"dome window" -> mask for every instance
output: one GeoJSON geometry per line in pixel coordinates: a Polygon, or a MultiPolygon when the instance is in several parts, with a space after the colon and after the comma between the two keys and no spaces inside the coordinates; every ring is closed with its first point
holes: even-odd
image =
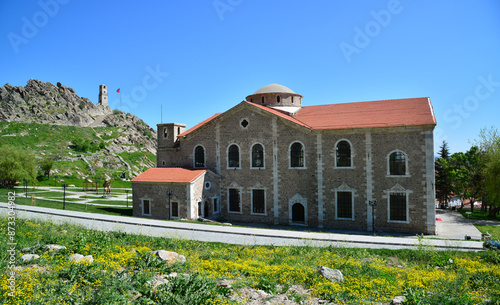
{"type": "Polygon", "coordinates": [[[261,98],[261,103],[264,104],[265,102],[264,101],[264,97],[261,98]]]}
{"type": "Polygon", "coordinates": [[[278,94],[277,99],[277,103],[280,103],[280,96],[278,94]]]}

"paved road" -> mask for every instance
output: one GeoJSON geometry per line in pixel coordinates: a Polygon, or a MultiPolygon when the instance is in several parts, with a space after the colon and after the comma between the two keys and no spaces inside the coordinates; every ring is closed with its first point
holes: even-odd
{"type": "MultiPolygon", "coordinates": [[[[419,240],[415,237],[388,237],[354,234],[322,233],[238,227],[202,224],[186,222],[175,222],[119,216],[114,216],[45,208],[34,206],[18,205],[15,210],[18,217],[44,219],[57,223],[71,222],[73,224],[79,224],[87,228],[108,231],[116,230],[129,233],[171,238],[177,238],[193,240],[248,245],[304,246],[328,246],[390,249],[419,248],[419,240]]],[[[452,249],[467,251],[479,251],[483,249],[481,241],[447,240],[426,238],[421,242],[425,246],[429,246],[437,250],[452,249]]],[[[0,216],[7,214],[7,204],[0,202],[0,216]]]]}

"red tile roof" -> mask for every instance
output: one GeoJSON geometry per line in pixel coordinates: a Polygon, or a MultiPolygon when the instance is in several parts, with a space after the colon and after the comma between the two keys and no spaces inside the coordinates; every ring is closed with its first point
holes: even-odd
{"type": "MultiPolygon", "coordinates": [[[[431,103],[429,98],[425,97],[421,98],[415,98],[359,102],[312,106],[303,107],[293,117],[281,111],[265,106],[245,101],[241,104],[246,104],[263,110],[282,118],[312,130],[330,129],[334,130],[343,129],[412,126],[436,125],[436,121],[431,103]]],[[[218,113],[180,134],[179,137],[185,136],[196,130],[209,122],[223,114],[224,113],[218,113]]]]}
{"type": "Polygon", "coordinates": [[[132,180],[132,182],[160,182],[183,183],[189,183],[195,180],[207,171],[206,169],[196,169],[174,168],[150,168],[132,180]]]}
{"type": "Polygon", "coordinates": [[[187,135],[191,133],[200,127],[211,121],[217,117],[223,114],[224,113],[216,113],[216,114],[205,120],[201,122],[189,129],[178,135],[178,137],[182,137],[187,135]]]}
{"type": "Polygon", "coordinates": [[[429,98],[411,98],[407,99],[400,99],[350,103],[336,104],[304,107],[295,114],[294,118],[300,121],[314,129],[344,129],[361,128],[384,127],[418,126],[427,125],[436,125],[436,122],[431,103],[429,98]]]}
{"type": "Polygon", "coordinates": [[[262,109],[266,111],[274,114],[280,117],[288,120],[302,126],[311,129],[313,128],[309,125],[304,123],[294,117],[287,114],[281,111],[265,106],[260,105],[258,104],[247,102],[243,102],[246,103],[252,106],[262,109]]]}

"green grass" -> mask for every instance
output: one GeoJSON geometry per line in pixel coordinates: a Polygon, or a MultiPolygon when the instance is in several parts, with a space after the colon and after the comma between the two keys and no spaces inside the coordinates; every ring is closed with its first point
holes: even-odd
{"type": "MultiPolygon", "coordinates": [[[[97,127],[93,129],[89,127],[81,127],[19,122],[0,122],[0,146],[9,144],[16,147],[21,147],[24,149],[34,151],[36,155],[42,155],[48,158],[56,158],[52,168],[60,172],[53,175],[57,176],[57,183],[52,176],[50,180],[43,176],[39,175],[37,185],[42,186],[52,186],[63,183],[72,184],[81,187],[83,184],[82,175],[76,174],[76,169],[85,176],[90,175],[90,170],[87,164],[83,160],[69,161],[60,161],[64,157],[71,157],[76,158],[77,155],[82,154],[88,157],[91,153],[84,153],[76,151],[72,145],[68,146],[68,143],[74,143],[79,139],[86,142],[101,141],[95,132],[99,133],[104,140],[110,140],[121,136],[126,132],[117,127],[97,127]]],[[[123,164],[119,163],[120,167],[116,169],[109,169],[104,166],[97,169],[96,177],[101,177],[101,186],[104,179],[105,174],[109,175],[113,181],[113,187],[132,187],[130,182],[120,180],[120,174],[127,169],[123,164]]],[[[121,156],[132,166],[138,166],[140,157],[146,154],[149,159],[155,162],[156,156],[148,152],[137,152],[129,154],[126,153],[121,156]]],[[[132,145],[141,150],[143,145],[132,145]]]]}
{"type": "MultiPolygon", "coordinates": [[[[115,200],[101,199],[103,200],[89,200],[88,203],[90,204],[94,203],[95,204],[99,204],[116,205],[121,205],[125,206],[127,203],[127,201],[115,200]]],[[[132,207],[132,202],[130,199],[128,202],[129,207],[132,207]]]]}
{"type": "Polygon", "coordinates": [[[488,233],[492,235],[492,239],[495,240],[500,240],[500,226],[482,225],[475,225],[481,233],[485,234],[488,233]]]}
{"type": "MultiPolygon", "coordinates": [[[[211,243],[178,239],[171,236],[156,237],[126,234],[120,231],[106,232],[90,230],[68,223],[58,225],[48,222],[28,220],[17,218],[15,234],[16,250],[14,254],[15,264],[24,268],[16,275],[16,296],[12,299],[7,298],[8,259],[0,260],[0,303],[34,304],[236,304],[227,297],[229,290],[220,288],[216,283],[222,279],[232,280],[236,291],[243,287],[251,287],[272,293],[283,292],[293,285],[300,285],[310,290],[314,296],[338,304],[360,304],[389,303],[396,296],[403,295],[407,297],[407,304],[498,304],[500,300],[500,253],[492,250],[481,252],[436,251],[426,248],[419,250],[385,250],[330,247],[304,247],[248,246],[211,243]],[[156,259],[150,252],[159,249],[174,251],[186,257],[186,263],[169,265],[156,259]],[[316,272],[318,264],[340,270],[345,277],[342,284],[331,283],[316,272]],[[29,272],[34,263],[23,263],[19,251],[22,247],[34,247],[31,252],[41,256],[35,263],[42,268],[46,268],[46,272],[29,272]],[[162,274],[167,275],[171,273],[186,274],[154,289],[148,283],[155,275],[162,274]],[[94,263],[77,263],[67,260],[72,253],[93,256],[94,263]],[[47,244],[65,245],[68,249],[49,254],[44,248],[47,244]]],[[[8,240],[8,219],[0,217],[0,238],[8,240]]],[[[6,253],[10,249],[7,243],[0,243],[0,253],[6,253]]],[[[290,293],[289,298],[300,300],[306,298],[290,293]]]]}
{"type": "Polygon", "coordinates": [[[495,217],[488,217],[488,211],[482,211],[479,209],[475,209],[472,214],[467,214],[465,213],[470,212],[470,209],[459,209],[458,211],[465,217],[470,219],[483,220],[491,220],[500,221],[500,215],[498,215],[495,217]]]}
{"type": "MultiPolygon", "coordinates": [[[[92,205],[90,203],[86,205],[70,202],[73,200],[67,200],[65,204],[65,209],[67,210],[83,212],[95,213],[108,215],[125,216],[132,216],[132,205],[133,204],[129,203],[129,208],[123,207],[107,207],[92,205]]],[[[36,199],[36,206],[57,209],[63,209],[63,202],[54,201],[49,199],[36,199]]],[[[15,203],[17,205],[33,205],[30,192],[27,199],[24,195],[16,196],[15,203]]],[[[18,189],[10,190],[4,189],[0,189],[0,202],[8,202],[8,192],[15,191],[17,195],[21,194],[18,189]]]]}

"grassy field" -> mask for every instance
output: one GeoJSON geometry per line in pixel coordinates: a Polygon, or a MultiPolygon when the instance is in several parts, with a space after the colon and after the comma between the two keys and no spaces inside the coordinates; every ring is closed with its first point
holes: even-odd
{"type": "MultiPolygon", "coordinates": [[[[36,185],[41,186],[52,186],[64,184],[73,184],[79,187],[83,187],[83,177],[90,176],[90,167],[82,160],[68,160],[68,158],[75,159],[79,154],[90,158],[92,150],[86,150],[78,149],[75,145],[78,141],[102,143],[103,147],[96,147],[97,151],[104,149],[106,145],[101,139],[108,140],[127,135],[126,131],[118,127],[81,127],[45,124],[14,122],[0,122],[0,146],[10,145],[33,151],[36,155],[54,159],[52,170],[58,171],[49,179],[40,171],[38,175],[36,185]],[[99,139],[98,134],[102,135],[99,139]]],[[[101,188],[105,174],[110,176],[113,181],[112,187],[130,188],[132,184],[128,181],[121,181],[119,178],[122,172],[128,170],[122,162],[116,161],[119,168],[109,169],[103,160],[105,164],[97,169],[94,177],[101,177],[100,186],[101,188]]],[[[130,153],[120,153],[121,157],[136,170],[141,171],[147,169],[140,166],[140,162],[144,155],[156,164],[156,156],[148,152],[143,152],[143,144],[132,145],[141,151],[130,153]]]]}
{"type": "MultiPolygon", "coordinates": [[[[90,199],[87,205],[72,202],[74,201],[80,201],[85,199],[74,199],[68,198],[65,203],[64,206],[66,210],[85,212],[109,215],[126,216],[132,216],[132,204],[129,200],[129,208],[123,207],[107,207],[92,205],[90,199]]],[[[63,202],[56,201],[49,199],[36,199],[35,206],[57,209],[63,209],[63,202]]],[[[27,199],[22,195],[16,197],[15,202],[18,205],[32,205],[31,192],[29,192],[27,199]]],[[[0,188],[0,202],[8,202],[8,195],[10,191],[15,191],[17,195],[21,194],[19,189],[9,190],[0,188]]],[[[127,201],[111,201],[108,203],[103,200],[95,203],[108,204],[125,205],[127,201]]],[[[57,199],[62,201],[62,194],[61,197],[57,199]]],[[[56,194],[58,192],[50,192],[56,194]]]]}
{"type": "Polygon", "coordinates": [[[486,234],[488,233],[492,235],[492,239],[496,240],[500,240],[500,226],[482,225],[476,225],[476,226],[481,233],[486,234]]]}
{"type": "Polygon", "coordinates": [[[465,213],[470,212],[470,209],[459,209],[458,211],[465,217],[470,219],[483,220],[491,220],[500,221],[500,215],[496,215],[496,217],[488,217],[488,211],[482,211],[478,209],[475,209],[472,214],[467,214],[465,213]]]}
{"type": "MultiPolygon", "coordinates": [[[[243,287],[254,287],[272,294],[283,292],[293,285],[300,285],[311,290],[312,295],[340,304],[372,304],[376,302],[388,303],[396,296],[403,295],[407,297],[407,304],[500,304],[500,253],[490,250],[478,253],[470,252],[435,251],[424,246],[419,250],[373,250],[335,247],[319,248],[305,247],[244,246],[183,240],[166,237],[160,238],[136,235],[129,235],[119,232],[103,232],[85,229],[71,224],[57,225],[51,223],[16,219],[14,240],[17,244],[13,263],[19,267],[15,285],[15,297],[9,297],[8,276],[9,259],[0,260],[0,302],[4,304],[222,304],[237,304],[228,298],[229,293],[236,293],[243,287]],[[159,261],[148,252],[160,249],[174,251],[186,257],[186,263],[169,265],[159,261]],[[344,283],[332,283],[318,274],[317,269],[318,264],[340,270],[344,276],[344,283]],[[172,273],[186,274],[154,289],[147,282],[157,275],[172,273]],[[38,245],[31,252],[41,255],[35,265],[22,262],[20,248],[38,245]],[[78,263],[67,260],[72,253],[93,256],[94,263],[78,263]],[[43,251],[46,244],[62,244],[68,249],[53,253],[43,251]],[[221,279],[231,280],[234,291],[216,285],[221,279]],[[37,268],[42,268],[43,272],[36,272],[37,268]]],[[[9,223],[5,217],[0,222],[0,238],[7,241],[9,223]]],[[[289,299],[304,300],[307,296],[290,293],[289,299]]],[[[0,253],[7,253],[8,247],[6,243],[1,243],[0,253]]]]}

